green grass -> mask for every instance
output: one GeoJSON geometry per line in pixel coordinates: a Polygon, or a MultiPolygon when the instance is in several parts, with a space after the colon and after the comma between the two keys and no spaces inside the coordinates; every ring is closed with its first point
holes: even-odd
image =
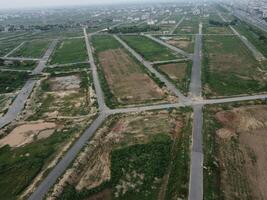
{"type": "Polygon", "coordinates": [[[76,133],[79,131],[79,126],[77,125],[70,129],[66,129],[63,131],[57,131],[50,137],[46,139],[40,140],[22,147],[12,149],[8,146],[0,148],[0,193],[1,199],[6,199],[10,200],[17,199],[18,195],[29,185],[36,175],[40,172],[43,167],[53,156],[56,151],[62,148],[62,144],[72,137],[76,133]]]}
{"type": "Polygon", "coordinates": [[[121,36],[122,39],[128,43],[131,48],[132,48],[145,58],[146,60],[151,61],[156,61],[173,60],[178,58],[178,56],[176,55],[167,48],[159,44],[144,36],[121,36]]]}
{"type": "Polygon", "coordinates": [[[14,52],[11,56],[18,57],[26,57],[35,58],[39,58],[44,55],[44,54],[48,47],[50,43],[50,41],[46,40],[31,40],[33,41],[28,41],[23,44],[18,50],[14,52]]]}
{"type": "Polygon", "coordinates": [[[22,87],[26,82],[29,76],[28,73],[24,72],[16,72],[2,71],[0,74],[0,93],[7,93],[14,92],[22,87]]]}
{"type": "Polygon", "coordinates": [[[52,57],[51,64],[63,64],[79,62],[85,62],[88,58],[86,48],[85,41],[82,37],[82,39],[71,39],[67,40],[67,39],[62,41],[58,44],[56,49],[52,57]]]}
{"type": "Polygon", "coordinates": [[[242,21],[238,21],[238,23],[235,27],[238,31],[240,33],[246,37],[266,58],[267,56],[267,34],[256,27],[254,26],[252,26],[242,21]]]}
{"type": "Polygon", "coordinates": [[[112,49],[116,49],[122,47],[122,45],[113,37],[109,35],[96,35],[92,37],[92,42],[95,49],[95,52],[98,53],[108,50],[112,49]]]}
{"type": "Polygon", "coordinates": [[[194,16],[190,15],[191,16],[186,16],[186,17],[183,21],[175,31],[174,33],[177,34],[194,34],[198,33],[199,29],[199,24],[200,20],[198,16],[194,16]]]}
{"type": "Polygon", "coordinates": [[[0,56],[4,56],[15,48],[23,42],[21,39],[16,39],[18,40],[4,40],[0,41],[0,56]]]}
{"type": "MultiPolygon", "coordinates": [[[[138,199],[147,200],[155,199],[157,198],[161,181],[155,182],[155,178],[161,179],[164,175],[170,163],[171,159],[171,151],[172,141],[169,136],[161,134],[155,136],[150,143],[146,144],[139,144],[119,149],[113,151],[111,157],[111,178],[109,182],[105,183],[98,189],[93,189],[93,191],[89,191],[85,190],[80,192],[78,192],[73,189],[67,187],[64,191],[62,195],[59,199],[63,200],[69,200],[73,199],[80,200],[85,199],[89,196],[96,192],[100,191],[105,188],[110,188],[113,192],[113,196],[116,189],[115,186],[119,184],[121,180],[127,180],[126,175],[128,174],[132,174],[134,171],[139,174],[143,174],[145,178],[142,180],[142,184],[137,184],[137,187],[134,189],[129,188],[129,189],[125,194],[119,193],[119,198],[112,197],[112,199],[131,200],[140,200],[138,199]]],[[[131,181],[134,181],[134,176],[131,181]]]]}
{"type": "Polygon", "coordinates": [[[204,92],[205,96],[209,97],[220,96],[225,96],[247,94],[257,93],[267,91],[267,85],[263,78],[263,74],[256,68],[260,66],[251,53],[237,37],[233,36],[208,36],[204,38],[203,74],[202,80],[205,87],[204,92]]]}

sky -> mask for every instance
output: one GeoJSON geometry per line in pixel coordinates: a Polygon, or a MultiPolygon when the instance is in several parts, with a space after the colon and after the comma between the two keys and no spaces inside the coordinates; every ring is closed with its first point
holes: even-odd
{"type": "Polygon", "coordinates": [[[136,2],[140,2],[153,1],[151,0],[0,0],[0,7],[1,9],[12,8],[19,8],[38,7],[56,6],[60,6],[81,5],[105,4],[116,3],[125,3],[136,2]]]}

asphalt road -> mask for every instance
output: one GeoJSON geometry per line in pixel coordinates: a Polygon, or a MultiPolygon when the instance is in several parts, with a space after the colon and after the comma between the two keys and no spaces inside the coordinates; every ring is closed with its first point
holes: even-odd
{"type": "Polygon", "coordinates": [[[49,59],[49,58],[54,50],[57,44],[58,40],[53,40],[51,44],[49,46],[47,50],[41,60],[38,64],[36,68],[33,70],[32,75],[36,75],[41,74],[44,69],[46,66],[46,64],[49,59]]]}
{"type": "Polygon", "coordinates": [[[192,55],[176,47],[166,43],[163,41],[154,37],[151,35],[149,35],[145,34],[145,36],[158,43],[164,46],[165,46],[170,49],[177,53],[189,58],[192,59],[192,55]]]}
{"type": "Polygon", "coordinates": [[[202,105],[193,106],[194,112],[193,128],[192,141],[193,141],[191,155],[191,166],[190,173],[189,192],[189,200],[202,200],[203,198],[203,156],[202,135],[203,115],[202,109],[202,105]]]}
{"type": "Polygon", "coordinates": [[[115,39],[117,39],[124,47],[125,48],[140,62],[151,72],[158,78],[166,85],[167,89],[177,96],[179,98],[180,102],[186,102],[188,99],[177,89],[175,85],[174,85],[166,78],[156,70],[153,67],[150,63],[151,62],[146,61],[137,53],[131,48],[123,41],[118,37],[119,36],[114,35],[115,39]]]}
{"type": "Polygon", "coordinates": [[[7,112],[4,116],[0,118],[0,129],[16,119],[20,112],[23,110],[27,100],[31,93],[37,81],[35,80],[28,80],[17,96],[16,98],[10,106],[7,112]]]}
{"type": "Polygon", "coordinates": [[[200,27],[199,34],[196,35],[194,53],[193,59],[193,63],[191,75],[190,90],[190,96],[193,97],[191,98],[200,97],[202,92],[201,73],[201,63],[202,45],[202,25],[200,25],[200,27]]]}
{"type": "Polygon", "coordinates": [[[0,57],[2,59],[6,60],[10,60],[25,61],[39,61],[42,59],[35,58],[31,58],[17,57],[0,57]]]}
{"type": "Polygon", "coordinates": [[[60,161],[46,177],[41,183],[35,191],[29,198],[29,200],[42,200],[51,187],[56,183],[58,179],[65,171],[72,162],[88,141],[105,120],[108,116],[107,114],[100,114],[91,125],[75,143],[64,156],[60,161]]]}
{"type": "Polygon", "coordinates": [[[100,111],[108,110],[108,108],[105,103],[105,99],[104,94],[101,87],[97,71],[97,67],[96,67],[93,55],[93,53],[92,49],[90,45],[89,38],[87,37],[91,37],[87,35],[86,28],[83,29],[84,33],[84,36],[86,44],[87,51],[90,64],[90,66],[92,70],[93,80],[96,93],[97,97],[98,104],[100,111]]]}

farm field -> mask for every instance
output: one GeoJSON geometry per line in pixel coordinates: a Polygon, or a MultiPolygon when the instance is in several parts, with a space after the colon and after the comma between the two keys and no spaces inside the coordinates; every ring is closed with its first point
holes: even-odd
{"type": "Polygon", "coordinates": [[[124,41],[128,43],[128,45],[136,51],[146,59],[146,60],[151,61],[157,61],[172,60],[177,59],[182,57],[181,55],[177,55],[166,47],[165,47],[160,44],[159,44],[144,36],[121,36],[121,37],[124,41]]]}
{"type": "Polygon", "coordinates": [[[21,88],[26,82],[29,76],[30,75],[26,72],[20,72],[6,71],[2,71],[0,74],[0,94],[7,93],[15,92],[21,88]]]}
{"type": "Polygon", "coordinates": [[[194,53],[194,48],[195,36],[189,35],[184,35],[182,36],[159,36],[159,40],[160,39],[171,45],[172,45],[189,53],[194,53]]]}
{"type": "Polygon", "coordinates": [[[50,43],[50,41],[46,40],[31,40],[33,41],[28,41],[23,44],[19,49],[9,56],[20,57],[39,58],[43,56],[43,55],[47,49],[50,43]]]}
{"type": "Polygon", "coordinates": [[[264,78],[264,74],[261,73],[258,68],[260,65],[254,58],[251,53],[237,37],[233,36],[205,36],[204,39],[203,74],[204,93],[206,97],[211,97],[227,96],[234,95],[250,94],[262,92],[267,91],[266,82],[264,78]]]}
{"type": "Polygon", "coordinates": [[[11,124],[8,128],[1,129],[0,136],[0,158],[1,162],[0,169],[0,194],[3,199],[15,199],[19,196],[27,197],[35,188],[37,183],[42,180],[55,165],[65,152],[80,135],[92,120],[97,111],[94,91],[89,71],[84,72],[52,74],[38,82],[38,86],[33,93],[30,100],[27,104],[21,120],[16,123],[11,124]]]}
{"type": "Polygon", "coordinates": [[[196,16],[186,16],[186,18],[184,20],[180,25],[175,31],[174,33],[177,34],[194,34],[198,33],[199,29],[199,25],[200,19],[196,16]]]}
{"type": "Polygon", "coordinates": [[[92,139],[77,158],[73,165],[65,174],[59,182],[54,188],[52,195],[57,195],[63,188],[63,193],[59,199],[78,199],[76,200],[88,199],[158,199],[157,198],[173,200],[179,198],[186,199],[188,194],[189,164],[189,153],[191,125],[190,112],[183,112],[179,110],[172,110],[170,111],[163,111],[147,112],[136,114],[125,114],[112,117],[98,130],[92,139]],[[91,154],[98,155],[92,157],[91,154]],[[79,168],[79,173],[75,170],[79,168]]]}
{"type": "Polygon", "coordinates": [[[164,92],[150,77],[146,72],[143,66],[139,63],[132,57],[128,53],[112,36],[94,36],[92,41],[99,64],[98,68],[101,76],[102,87],[106,94],[107,102],[109,105],[113,106],[118,103],[123,105],[132,104],[138,104],[145,103],[153,101],[163,100],[166,96],[164,92]],[[107,91],[109,87],[111,91],[107,91]]]}
{"type": "Polygon", "coordinates": [[[182,62],[180,63],[171,63],[167,64],[157,65],[155,67],[159,72],[163,74],[169,79],[185,94],[187,94],[189,88],[191,73],[192,62],[182,62]]]}
{"type": "Polygon", "coordinates": [[[66,39],[61,41],[57,46],[51,59],[50,64],[62,64],[80,62],[84,62],[88,59],[85,45],[84,38],[80,38],[82,39],[66,39]]]}
{"type": "Polygon", "coordinates": [[[267,160],[265,155],[267,138],[265,134],[267,130],[266,124],[267,116],[267,109],[266,105],[256,105],[236,106],[224,105],[222,106],[211,106],[207,107],[204,113],[204,127],[203,131],[204,137],[204,199],[210,200],[217,199],[266,199],[267,195],[266,185],[267,175],[264,169],[266,165],[267,160]]]}

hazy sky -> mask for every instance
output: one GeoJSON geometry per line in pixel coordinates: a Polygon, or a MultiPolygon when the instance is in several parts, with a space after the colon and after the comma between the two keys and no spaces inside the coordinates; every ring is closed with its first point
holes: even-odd
{"type": "Polygon", "coordinates": [[[0,9],[3,8],[21,8],[26,7],[24,8],[30,7],[34,7],[53,6],[58,6],[63,5],[67,6],[69,5],[92,4],[97,4],[116,3],[141,2],[152,1],[150,0],[0,0],[0,9]]]}

